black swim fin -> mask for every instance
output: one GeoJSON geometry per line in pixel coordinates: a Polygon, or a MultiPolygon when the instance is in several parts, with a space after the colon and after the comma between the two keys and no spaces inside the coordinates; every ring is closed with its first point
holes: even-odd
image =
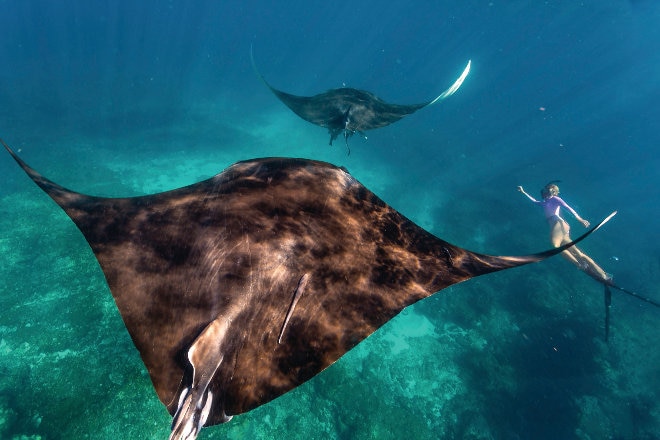
{"type": "Polygon", "coordinates": [[[621,287],[613,283],[612,279],[605,281],[601,279],[596,279],[603,284],[604,288],[605,316],[605,338],[606,342],[608,341],[609,329],[609,320],[611,301],[611,297],[612,293],[610,287],[618,290],[637,299],[648,303],[656,307],[660,308],[660,303],[652,299],[638,294],[621,287]]]}
{"type": "Polygon", "coordinates": [[[656,307],[660,308],[660,302],[659,302],[647,297],[645,297],[634,292],[630,291],[615,284],[610,282],[611,283],[603,283],[606,287],[608,286],[634,297],[639,300],[647,302],[656,307]]]}
{"type": "Polygon", "coordinates": [[[606,343],[608,342],[609,334],[610,313],[611,301],[611,291],[608,285],[604,283],[604,292],[605,314],[605,339],[606,343]]]}

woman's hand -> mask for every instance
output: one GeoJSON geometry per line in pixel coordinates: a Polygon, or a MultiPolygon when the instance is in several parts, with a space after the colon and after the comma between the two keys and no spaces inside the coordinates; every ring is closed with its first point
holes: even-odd
{"type": "Polygon", "coordinates": [[[590,226],[590,222],[584,219],[583,219],[578,220],[582,223],[585,228],[588,228],[590,226]]]}
{"type": "Polygon", "coordinates": [[[522,186],[517,186],[517,190],[520,192],[524,193],[524,190],[522,186]]]}

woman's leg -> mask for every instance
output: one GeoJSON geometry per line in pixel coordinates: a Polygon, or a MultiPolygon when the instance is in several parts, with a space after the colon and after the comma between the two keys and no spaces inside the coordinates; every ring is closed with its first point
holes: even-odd
{"type": "MultiPolygon", "coordinates": [[[[556,248],[564,244],[570,243],[570,237],[563,221],[559,220],[554,223],[551,227],[551,241],[552,245],[556,248]]],[[[579,267],[581,267],[580,261],[576,257],[571,251],[575,247],[571,247],[560,254],[569,261],[579,267]]]]}
{"type": "Polygon", "coordinates": [[[578,261],[582,262],[581,269],[587,272],[603,279],[603,280],[607,280],[611,278],[594,260],[575,246],[571,248],[574,252],[573,253],[575,257],[578,261]]]}
{"type": "MultiPolygon", "coordinates": [[[[600,266],[596,264],[594,260],[583,252],[576,246],[573,246],[562,253],[562,256],[582,270],[597,277],[607,280],[611,278],[600,266]]],[[[567,244],[571,241],[569,233],[570,229],[567,223],[563,221],[557,221],[551,230],[551,239],[554,247],[558,247],[561,245],[567,244]]]]}

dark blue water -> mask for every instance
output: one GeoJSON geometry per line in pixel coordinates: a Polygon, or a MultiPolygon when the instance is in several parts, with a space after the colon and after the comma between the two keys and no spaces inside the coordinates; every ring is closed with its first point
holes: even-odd
{"type": "MultiPolygon", "coordinates": [[[[0,1],[0,136],[41,172],[61,184],[86,193],[120,196],[150,193],[186,185],[211,176],[237,160],[274,155],[308,157],[346,166],[356,178],[410,218],[444,239],[470,249],[491,254],[523,254],[548,248],[547,226],[541,212],[515,190],[521,184],[534,196],[547,181],[559,179],[563,198],[592,223],[616,209],[620,213],[582,246],[618,283],[644,295],[660,300],[660,235],[658,231],[660,171],[660,4],[652,0],[587,2],[354,1],[350,2],[204,2],[0,1]],[[296,118],[253,74],[249,54],[252,44],[260,70],[273,86],[303,96],[346,85],[371,91],[387,101],[406,104],[428,101],[450,85],[471,58],[472,72],[458,93],[395,124],[351,139],[350,157],[341,139],[330,148],[327,131],[296,118]]],[[[444,291],[407,310],[315,379],[269,404],[202,432],[200,438],[483,439],[652,439],[660,437],[660,381],[660,310],[615,291],[609,343],[605,344],[602,287],[560,257],[544,263],[472,280],[444,291]]],[[[22,174],[7,154],[0,156],[0,438],[60,439],[69,438],[167,438],[170,421],[127,334],[91,250],[66,216],[22,174]]],[[[568,216],[575,234],[584,228],[568,216]]]]}

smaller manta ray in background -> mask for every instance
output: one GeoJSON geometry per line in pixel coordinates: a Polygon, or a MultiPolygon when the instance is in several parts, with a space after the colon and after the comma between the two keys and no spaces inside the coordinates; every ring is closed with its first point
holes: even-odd
{"type": "Polygon", "coordinates": [[[251,49],[251,58],[253,67],[256,73],[277,97],[296,114],[303,119],[316,125],[327,128],[330,134],[330,146],[340,133],[343,133],[349,155],[348,138],[357,133],[366,138],[365,131],[386,126],[398,121],[404,117],[444,99],[455,93],[460,87],[470,71],[471,61],[469,61],[459,78],[447,89],[435,98],[425,103],[407,105],[389,104],[370,92],[346,87],[335,89],[309,97],[297,96],[279,90],[271,86],[259,72],[251,49]]]}
{"type": "Polygon", "coordinates": [[[28,176],[64,210],[82,233],[97,258],[126,327],[148,371],[156,393],[173,418],[170,440],[195,439],[202,427],[219,424],[277,398],[314,377],[408,306],[446,287],[485,274],[543,260],[572,246],[606,222],[611,216],[572,243],[539,254],[516,257],[499,257],[474,253],[441,240],[404,217],[372,193],[345,170],[327,163],[301,159],[269,158],[239,162],[214,177],[189,186],[157,194],[127,198],[94,197],[71,191],[39,175],[0,140],[28,176]]]}

